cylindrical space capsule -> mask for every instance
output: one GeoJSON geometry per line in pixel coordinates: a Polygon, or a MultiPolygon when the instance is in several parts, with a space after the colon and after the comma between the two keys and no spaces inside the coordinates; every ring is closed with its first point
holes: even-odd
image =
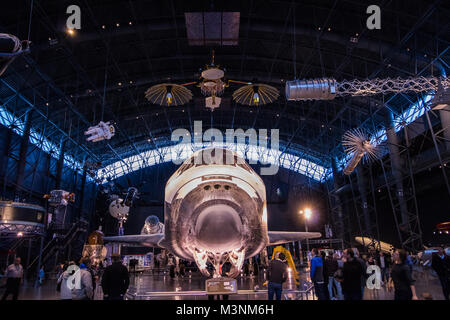
{"type": "Polygon", "coordinates": [[[336,94],[336,80],[329,78],[330,79],[325,78],[323,79],[301,80],[286,81],[285,93],[287,100],[331,100],[335,98],[336,94]]]}

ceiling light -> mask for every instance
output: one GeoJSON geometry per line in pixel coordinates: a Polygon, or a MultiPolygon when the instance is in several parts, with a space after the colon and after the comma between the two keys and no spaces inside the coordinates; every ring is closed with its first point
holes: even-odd
{"type": "Polygon", "coordinates": [[[74,36],[75,34],[75,30],[71,28],[67,28],[66,31],[66,33],[70,35],[70,36],[74,36]]]}
{"type": "Polygon", "coordinates": [[[119,27],[121,25],[118,23],[116,23],[116,26],[119,27]]]}

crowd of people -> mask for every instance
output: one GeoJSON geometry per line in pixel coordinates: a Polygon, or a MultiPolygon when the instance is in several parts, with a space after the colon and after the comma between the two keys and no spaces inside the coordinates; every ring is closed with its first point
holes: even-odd
{"type": "MultiPolygon", "coordinates": [[[[380,281],[380,287],[384,287],[389,291],[394,291],[394,300],[418,300],[415,284],[412,274],[413,270],[413,262],[411,257],[405,250],[397,250],[390,255],[383,252],[374,252],[365,257],[361,257],[357,249],[351,248],[344,250],[342,254],[331,253],[313,248],[311,252],[310,267],[310,279],[313,284],[315,294],[318,300],[363,300],[368,282],[380,281]],[[377,276],[375,269],[380,272],[377,276]],[[372,273],[376,277],[371,277],[372,273]]],[[[275,295],[277,300],[281,300],[282,287],[287,278],[287,267],[284,254],[280,253],[276,258],[270,261],[268,271],[268,297],[271,301],[275,295]]],[[[432,266],[440,281],[445,299],[449,301],[450,279],[450,257],[446,255],[444,250],[440,249],[432,258],[432,266]]],[[[431,299],[428,293],[423,299],[431,299]]]]}
{"type": "MultiPolygon", "coordinates": [[[[413,269],[413,262],[411,257],[405,250],[397,250],[390,255],[383,252],[374,252],[366,256],[361,256],[356,248],[345,249],[341,254],[327,250],[320,250],[313,248],[310,253],[310,279],[314,287],[314,291],[318,300],[362,300],[368,283],[375,281],[372,276],[374,268],[379,271],[379,284],[389,291],[394,290],[394,300],[419,300],[412,275],[413,269]]],[[[120,255],[111,255],[112,263],[108,266],[104,263],[92,264],[88,258],[83,258],[77,264],[73,261],[64,263],[58,271],[56,289],[61,300],[94,300],[95,292],[101,290],[104,300],[123,300],[129,285],[129,271],[122,263],[120,255]]],[[[280,253],[267,265],[267,284],[269,300],[281,300],[283,284],[288,279],[288,268],[285,255],[280,253]]],[[[1,300],[6,300],[11,294],[13,300],[17,300],[20,287],[23,282],[24,273],[20,257],[16,257],[13,264],[9,265],[5,271],[6,289],[1,300]]],[[[450,258],[442,248],[437,253],[433,254],[431,265],[439,279],[445,299],[449,301],[450,287],[450,258]]],[[[170,277],[183,276],[185,266],[183,262],[179,263],[179,267],[175,268],[177,263],[174,256],[169,254],[165,263],[169,270],[170,277]]],[[[42,285],[44,278],[44,268],[40,269],[38,283],[42,285]]],[[[229,270],[223,266],[222,275],[227,276],[229,270]]]]}

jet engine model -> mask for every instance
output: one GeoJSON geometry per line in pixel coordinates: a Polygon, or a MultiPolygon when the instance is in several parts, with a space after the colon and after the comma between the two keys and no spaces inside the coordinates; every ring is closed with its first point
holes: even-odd
{"type": "Polygon", "coordinates": [[[267,225],[266,191],[263,181],[243,159],[230,150],[218,148],[210,148],[197,151],[180,166],[167,182],[165,192],[165,227],[163,233],[156,233],[110,237],[105,237],[105,241],[125,243],[164,248],[180,258],[196,262],[203,275],[210,276],[207,266],[208,262],[214,266],[214,277],[219,277],[219,271],[224,263],[228,261],[233,265],[231,277],[236,277],[241,270],[244,260],[256,255],[269,245],[274,245],[311,238],[318,238],[322,234],[315,232],[268,232],[267,225]]]}

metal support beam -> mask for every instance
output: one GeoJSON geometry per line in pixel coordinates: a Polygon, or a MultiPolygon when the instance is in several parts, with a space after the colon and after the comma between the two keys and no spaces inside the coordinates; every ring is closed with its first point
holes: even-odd
{"type": "Polygon", "coordinates": [[[408,220],[407,209],[406,204],[404,198],[404,190],[402,180],[402,162],[400,156],[399,143],[397,135],[395,131],[394,116],[392,112],[389,112],[388,116],[386,119],[386,127],[387,139],[389,151],[391,166],[392,173],[396,187],[396,195],[399,203],[401,215],[401,224],[409,231],[411,226],[408,226],[408,220]]]}
{"type": "Polygon", "coordinates": [[[85,190],[86,180],[87,174],[87,170],[86,165],[83,169],[81,184],[81,188],[79,200],[80,201],[79,208],[79,218],[82,218],[83,214],[83,209],[85,190]]]}
{"type": "Polygon", "coordinates": [[[446,151],[450,150],[450,106],[447,106],[446,108],[439,110],[439,114],[441,122],[443,133],[443,134],[445,141],[446,151]]]}
{"type": "Polygon", "coordinates": [[[64,140],[61,142],[60,151],[60,155],[57,164],[55,178],[55,189],[59,189],[61,184],[62,173],[64,162],[65,148],[66,144],[66,140],[64,140]]]}
{"type": "Polygon", "coordinates": [[[373,238],[371,230],[371,219],[369,210],[369,206],[367,196],[367,186],[368,186],[366,178],[361,165],[359,165],[356,169],[358,188],[360,194],[361,200],[361,207],[363,215],[363,236],[368,236],[373,238]]]}
{"type": "Polygon", "coordinates": [[[44,236],[41,236],[40,239],[40,243],[39,252],[37,268],[36,272],[36,276],[35,287],[37,287],[39,282],[39,275],[41,267],[42,261],[42,257],[44,242],[44,236]]]}
{"type": "Polygon", "coordinates": [[[0,177],[3,177],[3,189],[2,196],[3,198],[6,194],[7,179],[7,173],[9,158],[9,152],[11,143],[12,135],[12,130],[8,128],[4,127],[2,128],[7,131],[6,132],[6,137],[3,142],[2,145],[2,151],[0,155],[0,177]]]}
{"type": "Polygon", "coordinates": [[[333,218],[335,226],[337,238],[344,240],[344,222],[343,211],[340,196],[334,192],[340,188],[338,178],[339,173],[337,165],[337,161],[334,156],[332,159],[332,167],[333,175],[334,191],[333,193],[327,192],[331,198],[330,203],[332,207],[332,211],[334,211],[333,218]]]}
{"type": "Polygon", "coordinates": [[[26,161],[27,157],[27,153],[29,141],[31,126],[33,114],[33,110],[31,108],[26,115],[25,126],[23,134],[21,140],[19,155],[19,160],[17,168],[17,173],[16,178],[15,185],[16,193],[22,186],[24,177],[26,161]]]}

